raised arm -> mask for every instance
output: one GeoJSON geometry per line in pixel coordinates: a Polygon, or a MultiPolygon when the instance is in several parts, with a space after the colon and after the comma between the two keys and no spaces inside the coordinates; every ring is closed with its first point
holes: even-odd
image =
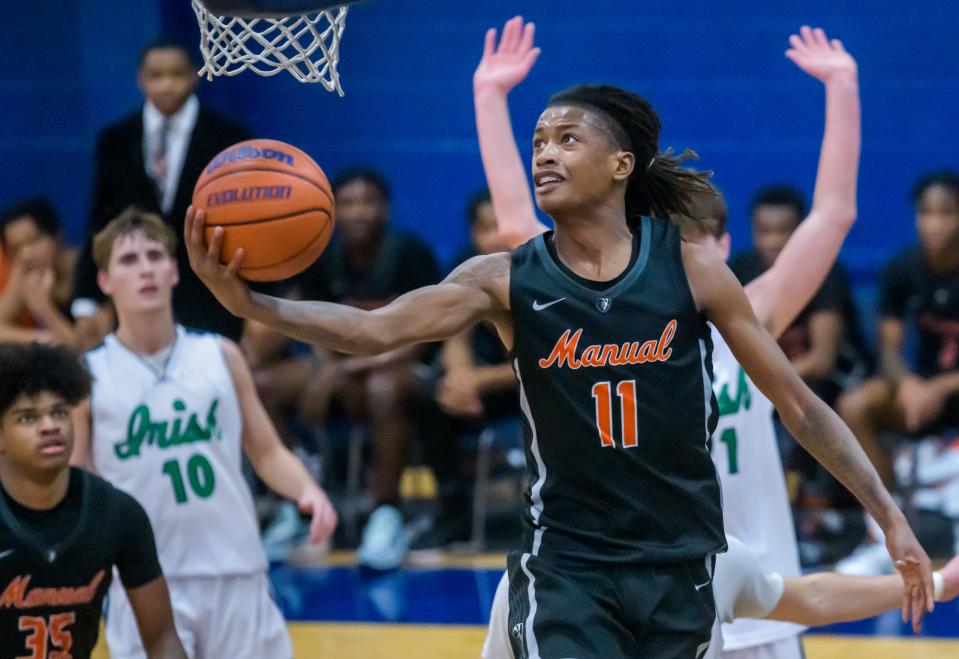
{"type": "Polygon", "coordinates": [[[714,325],[729,345],[735,357],[756,385],[774,404],[783,422],[797,441],[853,493],[884,530],[888,550],[903,578],[906,588],[903,603],[903,616],[911,610],[913,624],[918,627],[926,607],[933,608],[933,593],[929,560],[856,439],[835,413],[809,390],[793,369],[770,335],[757,320],[742,289],[731,272],[710,249],[687,241],[682,248],[683,261],[696,305],[714,325]]]}
{"type": "Polygon", "coordinates": [[[379,354],[408,345],[446,339],[481,320],[489,320],[497,325],[504,338],[511,327],[508,320],[509,255],[505,253],[475,257],[461,265],[440,284],[411,291],[382,308],[372,311],[325,302],[288,300],[252,292],[237,274],[243,258],[243,249],[238,250],[228,265],[221,265],[220,260],[224,231],[218,226],[209,247],[204,245],[204,219],[202,211],[194,211],[191,207],[186,216],[185,233],[190,265],[225,308],[235,315],[257,321],[288,336],[347,354],[379,354]]]}
{"type": "Polygon", "coordinates": [[[842,244],[857,216],[856,189],[861,137],[861,128],[857,65],[838,39],[828,40],[823,30],[803,26],[798,36],[792,34],[786,55],[804,71],[824,83],[826,92],[826,122],[817,174],[812,208],[805,221],[801,223],[769,270],[746,287],[747,296],[760,322],[776,337],[782,333],[815,295],[835,262],[842,244]]]}
{"type": "Polygon", "coordinates": [[[526,175],[527,170],[522,161],[511,126],[507,97],[510,90],[525,79],[540,53],[540,48],[533,48],[534,23],[523,24],[523,19],[518,16],[505,23],[498,48],[496,42],[496,30],[492,28],[486,32],[483,56],[474,74],[474,102],[480,151],[500,235],[512,249],[547,229],[537,218],[526,175]]]}

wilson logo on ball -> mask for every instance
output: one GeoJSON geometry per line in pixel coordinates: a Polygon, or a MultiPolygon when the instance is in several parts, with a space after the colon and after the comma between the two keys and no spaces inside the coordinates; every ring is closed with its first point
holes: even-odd
{"type": "Polygon", "coordinates": [[[292,145],[275,140],[257,139],[231,145],[209,162],[196,181],[192,198],[193,208],[206,212],[204,238],[208,245],[218,227],[222,232],[221,262],[228,263],[241,247],[244,251],[244,258],[237,274],[251,281],[276,281],[292,277],[310,266],[325,249],[333,232],[335,212],[332,189],[324,172],[308,154],[292,145]]]}
{"type": "Polygon", "coordinates": [[[287,153],[271,149],[261,149],[257,147],[249,145],[245,145],[234,149],[229,149],[217,155],[208,165],[205,172],[209,174],[229,163],[250,159],[260,158],[268,160],[276,160],[292,166],[294,162],[293,156],[287,153]]]}

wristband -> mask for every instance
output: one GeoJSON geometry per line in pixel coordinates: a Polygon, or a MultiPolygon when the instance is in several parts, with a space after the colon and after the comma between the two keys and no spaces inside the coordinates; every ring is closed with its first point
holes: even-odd
{"type": "Polygon", "coordinates": [[[97,305],[95,301],[89,298],[77,298],[72,302],[70,310],[73,317],[75,319],[94,316],[97,310],[97,305]]]}
{"type": "Polygon", "coordinates": [[[939,571],[935,571],[932,575],[934,587],[934,600],[941,603],[944,589],[944,579],[942,575],[939,571]]]}

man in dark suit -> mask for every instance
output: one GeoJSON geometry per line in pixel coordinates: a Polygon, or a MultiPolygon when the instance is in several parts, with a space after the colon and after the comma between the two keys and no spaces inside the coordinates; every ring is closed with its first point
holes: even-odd
{"type": "MultiPolygon", "coordinates": [[[[194,93],[197,77],[189,50],[182,44],[169,41],[157,41],[143,48],[139,64],[138,83],[146,99],[142,109],[105,128],[97,138],[94,193],[85,249],[78,265],[74,291],[73,311],[79,322],[105,323],[96,308],[106,302],[96,283],[96,271],[90,252],[91,237],[127,207],[133,205],[158,213],[181,235],[186,210],[191,201],[193,187],[203,168],[218,152],[235,143],[252,137],[246,128],[201,106],[194,93]]],[[[174,309],[178,322],[190,327],[219,333],[235,340],[239,338],[242,328],[241,322],[225,310],[199,281],[187,263],[186,253],[181,243],[176,254],[180,266],[180,281],[174,296],[174,309]]],[[[112,328],[103,327],[102,334],[112,328]]]]}

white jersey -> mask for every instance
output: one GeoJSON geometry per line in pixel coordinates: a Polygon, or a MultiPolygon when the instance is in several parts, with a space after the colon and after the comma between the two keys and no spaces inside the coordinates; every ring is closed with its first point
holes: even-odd
{"type": "MultiPolygon", "coordinates": [[[[758,558],[762,565],[783,576],[800,576],[800,567],[794,527],[773,425],[773,405],[749,379],[718,332],[712,328],[713,351],[714,391],[719,404],[720,418],[712,439],[712,455],[722,486],[725,533],[740,539],[758,558]]],[[[797,635],[806,628],[790,623],[744,619],[722,625],[723,649],[732,650],[758,646],[797,635]]]]}
{"type": "Polygon", "coordinates": [[[726,626],[736,620],[763,618],[773,610],[780,600],[784,591],[784,581],[782,576],[765,565],[753,551],[734,536],[727,534],[728,551],[718,556],[714,576],[713,589],[718,621],[722,622],[723,632],[714,627],[712,641],[704,659],[710,659],[721,656],[723,651],[735,651],[726,645],[726,626]]]}
{"type": "Polygon", "coordinates": [[[734,536],[727,535],[728,551],[718,556],[713,585],[717,616],[725,624],[741,618],[765,618],[776,606],[782,597],[785,586],[783,576],[763,563],[756,553],[734,536]]]}
{"type": "Polygon", "coordinates": [[[104,479],[135,497],[147,513],[154,529],[161,566],[167,577],[240,575],[266,571],[266,559],[260,543],[252,497],[241,471],[241,415],[232,378],[218,335],[193,333],[177,325],[175,341],[163,373],[124,345],[112,333],[101,346],[86,355],[93,378],[91,401],[91,438],[93,466],[104,479]]]}

